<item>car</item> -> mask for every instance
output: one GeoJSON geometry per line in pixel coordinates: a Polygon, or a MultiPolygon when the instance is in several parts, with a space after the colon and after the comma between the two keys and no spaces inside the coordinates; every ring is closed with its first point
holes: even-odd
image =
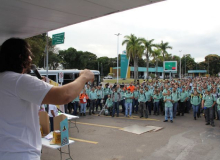
{"type": "Polygon", "coordinates": [[[102,79],[113,79],[113,77],[111,76],[107,76],[102,79]]]}

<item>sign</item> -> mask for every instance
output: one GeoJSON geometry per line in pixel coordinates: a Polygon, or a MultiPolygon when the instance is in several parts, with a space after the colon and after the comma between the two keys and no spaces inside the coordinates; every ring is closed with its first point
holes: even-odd
{"type": "Polygon", "coordinates": [[[63,78],[64,74],[65,73],[61,72],[59,74],[59,82],[62,83],[63,83],[63,78]]]}
{"type": "Polygon", "coordinates": [[[121,72],[121,77],[122,79],[126,79],[127,78],[127,74],[128,70],[129,60],[126,55],[122,54],[120,55],[121,57],[121,70],[120,74],[121,72]]]}
{"type": "Polygon", "coordinates": [[[164,61],[164,66],[163,64],[164,71],[177,71],[177,61],[164,61]]]}
{"type": "Polygon", "coordinates": [[[64,120],[60,122],[60,126],[61,138],[61,146],[63,146],[67,144],[69,144],[69,133],[68,128],[69,130],[68,126],[68,122],[67,118],[65,119],[64,120]]]}
{"type": "Polygon", "coordinates": [[[65,36],[65,32],[61,33],[52,35],[52,45],[63,44],[64,42],[65,36]]]}

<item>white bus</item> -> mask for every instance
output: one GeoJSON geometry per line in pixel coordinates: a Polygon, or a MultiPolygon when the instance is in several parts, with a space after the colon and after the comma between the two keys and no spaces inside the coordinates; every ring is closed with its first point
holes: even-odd
{"type": "MultiPolygon", "coordinates": [[[[60,84],[62,84],[59,81],[59,73],[62,72],[63,74],[63,83],[62,83],[63,85],[69,83],[73,81],[77,78],[79,77],[80,70],[76,69],[70,69],[66,70],[48,70],[48,78],[60,84]]],[[[94,82],[90,85],[95,86],[96,86],[100,84],[100,72],[97,70],[90,70],[94,73],[95,77],[94,82]]],[[[45,76],[46,78],[47,71],[45,70],[38,70],[38,72],[39,72],[41,76],[45,76]]],[[[31,71],[31,75],[35,76],[36,75],[32,72],[31,71]]]]}

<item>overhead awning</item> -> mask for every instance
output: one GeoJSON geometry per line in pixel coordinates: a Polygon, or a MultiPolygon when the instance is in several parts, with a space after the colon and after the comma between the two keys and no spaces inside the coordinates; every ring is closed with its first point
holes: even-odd
{"type": "Polygon", "coordinates": [[[53,30],[74,24],[115,13],[142,6],[162,1],[165,0],[0,0],[0,44],[7,39],[11,37],[15,37],[26,38],[53,30]]]}

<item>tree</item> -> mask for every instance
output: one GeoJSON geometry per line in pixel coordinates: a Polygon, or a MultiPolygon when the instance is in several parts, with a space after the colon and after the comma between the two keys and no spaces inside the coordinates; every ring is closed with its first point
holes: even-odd
{"type": "Polygon", "coordinates": [[[146,63],[147,73],[147,82],[149,78],[149,57],[151,56],[152,52],[152,47],[156,47],[156,45],[152,43],[154,40],[155,39],[147,40],[143,38],[140,39],[140,40],[142,43],[144,47],[146,59],[146,63]]]}
{"type": "Polygon", "coordinates": [[[215,54],[210,54],[206,56],[205,59],[205,63],[207,64],[206,66],[208,74],[215,76],[220,70],[220,56],[219,56],[215,54]]]}
{"type": "Polygon", "coordinates": [[[157,76],[156,77],[158,78],[158,73],[157,75],[158,69],[158,61],[160,60],[159,57],[161,54],[161,49],[154,49],[152,52],[151,57],[152,55],[153,59],[152,61],[155,63],[156,61],[156,74],[157,76]]]}
{"type": "MultiPolygon", "coordinates": [[[[158,45],[156,46],[161,49],[163,58],[163,61],[165,61],[165,55],[168,54],[167,49],[172,49],[172,47],[168,45],[170,44],[167,42],[164,43],[162,40],[161,43],[158,45]]],[[[163,69],[163,79],[165,79],[165,72],[163,69]]]]}
{"type": "Polygon", "coordinates": [[[133,34],[129,35],[131,36],[127,36],[123,37],[126,39],[122,42],[122,45],[126,44],[126,49],[127,57],[130,57],[134,62],[134,80],[136,81],[138,78],[138,58],[141,58],[143,54],[144,48],[145,47],[141,46],[141,42],[139,38],[138,38],[133,34]]]}
{"type": "Polygon", "coordinates": [[[181,73],[185,73],[186,76],[188,70],[192,70],[196,67],[196,63],[194,59],[195,58],[192,58],[190,54],[185,54],[181,59],[181,64],[182,62],[181,66],[182,70],[183,70],[185,71],[181,73]]]}

